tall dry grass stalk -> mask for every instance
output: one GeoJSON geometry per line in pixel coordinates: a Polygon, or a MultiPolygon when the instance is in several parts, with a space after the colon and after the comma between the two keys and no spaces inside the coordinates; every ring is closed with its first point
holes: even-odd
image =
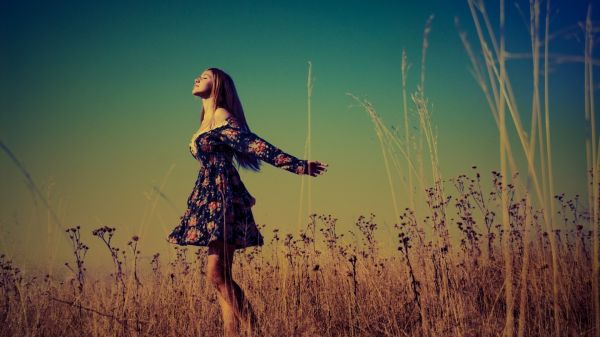
{"type": "MultiPolygon", "coordinates": [[[[408,57],[405,50],[403,48],[401,68],[402,76],[402,101],[404,120],[404,126],[405,138],[404,143],[406,156],[410,158],[411,156],[411,133],[409,127],[409,116],[407,94],[407,74],[410,67],[408,63],[408,57]]],[[[408,185],[407,187],[409,199],[409,203],[411,210],[416,208],[413,183],[413,175],[417,174],[412,169],[411,165],[407,161],[406,173],[408,185]]]]}
{"type": "Polygon", "coordinates": [[[587,12],[585,26],[585,115],[586,121],[590,123],[591,139],[586,138],[586,160],[588,172],[591,172],[591,177],[587,176],[589,185],[588,196],[589,203],[592,210],[592,223],[594,236],[593,240],[592,271],[592,294],[594,306],[595,322],[595,327],[596,335],[600,337],[600,250],[599,246],[600,208],[600,180],[599,182],[600,168],[600,147],[597,143],[596,133],[595,114],[594,86],[593,77],[593,63],[592,54],[594,38],[593,33],[596,29],[592,26],[591,15],[592,8],[590,2],[587,12]]]}
{"type": "MultiPolygon", "coordinates": [[[[308,61],[307,91],[307,134],[304,147],[304,153],[303,158],[310,161],[312,157],[311,151],[312,139],[312,130],[311,126],[312,110],[312,102],[311,104],[312,96],[313,81],[312,72],[312,62],[308,61]]],[[[312,204],[311,179],[307,179],[308,177],[304,175],[301,179],[300,204],[298,210],[298,217],[296,230],[298,231],[301,227],[302,211],[302,205],[304,198],[304,183],[307,182],[307,214],[312,214],[312,204]]]]}

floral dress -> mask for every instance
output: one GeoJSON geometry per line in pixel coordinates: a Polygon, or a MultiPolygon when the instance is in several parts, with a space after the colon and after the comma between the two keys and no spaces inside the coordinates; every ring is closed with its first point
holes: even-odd
{"type": "Polygon", "coordinates": [[[256,202],[255,198],[250,194],[241,180],[238,172],[232,161],[234,151],[250,154],[274,166],[299,175],[307,174],[307,160],[299,159],[286,153],[243,127],[233,116],[228,116],[225,124],[193,136],[190,150],[195,159],[202,163],[193,189],[187,200],[187,209],[180,218],[180,222],[165,239],[171,243],[181,245],[207,246],[210,242],[218,240],[234,245],[236,249],[264,245],[264,240],[256,225],[251,208],[256,202]]]}

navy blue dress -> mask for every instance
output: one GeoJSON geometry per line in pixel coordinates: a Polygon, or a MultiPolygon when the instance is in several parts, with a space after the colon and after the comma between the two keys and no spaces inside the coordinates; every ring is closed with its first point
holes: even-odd
{"type": "Polygon", "coordinates": [[[195,159],[201,162],[202,166],[199,171],[194,187],[188,198],[186,211],[180,218],[180,222],[165,239],[171,243],[181,245],[207,246],[211,242],[217,240],[234,245],[236,249],[264,245],[264,240],[256,225],[251,208],[256,202],[255,198],[250,194],[241,180],[238,172],[232,161],[234,151],[250,154],[274,166],[299,175],[307,174],[307,160],[303,160],[286,153],[243,127],[233,116],[229,116],[223,125],[199,134],[190,145],[190,150],[195,159]]]}

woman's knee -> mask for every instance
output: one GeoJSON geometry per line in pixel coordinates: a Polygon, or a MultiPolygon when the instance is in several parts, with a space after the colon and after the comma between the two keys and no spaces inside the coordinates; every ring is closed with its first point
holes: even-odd
{"type": "Polygon", "coordinates": [[[219,287],[225,284],[227,280],[227,278],[224,272],[218,268],[210,268],[209,266],[207,273],[208,281],[215,287],[219,287]]]}
{"type": "Polygon", "coordinates": [[[231,271],[230,269],[232,256],[227,256],[226,247],[221,243],[216,242],[209,245],[209,251],[207,267],[206,274],[208,279],[210,283],[217,287],[222,285],[231,280],[231,271]]]}

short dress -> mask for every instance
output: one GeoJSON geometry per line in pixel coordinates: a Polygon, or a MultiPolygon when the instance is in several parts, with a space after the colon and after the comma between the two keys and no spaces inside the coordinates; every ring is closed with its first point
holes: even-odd
{"type": "Polygon", "coordinates": [[[300,159],[288,154],[245,128],[235,117],[231,115],[225,120],[225,124],[201,133],[191,140],[190,149],[192,156],[202,164],[193,189],[187,200],[187,209],[180,218],[180,222],[165,239],[170,243],[181,245],[208,246],[209,242],[217,241],[226,242],[238,249],[254,246],[263,246],[264,239],[255,222],[251,207],[255,205],[256,200],[245,187],[233,162],[233,151],[249,154],[274,166],[299,175],[307,174],[309,161],[300,159]]]}

